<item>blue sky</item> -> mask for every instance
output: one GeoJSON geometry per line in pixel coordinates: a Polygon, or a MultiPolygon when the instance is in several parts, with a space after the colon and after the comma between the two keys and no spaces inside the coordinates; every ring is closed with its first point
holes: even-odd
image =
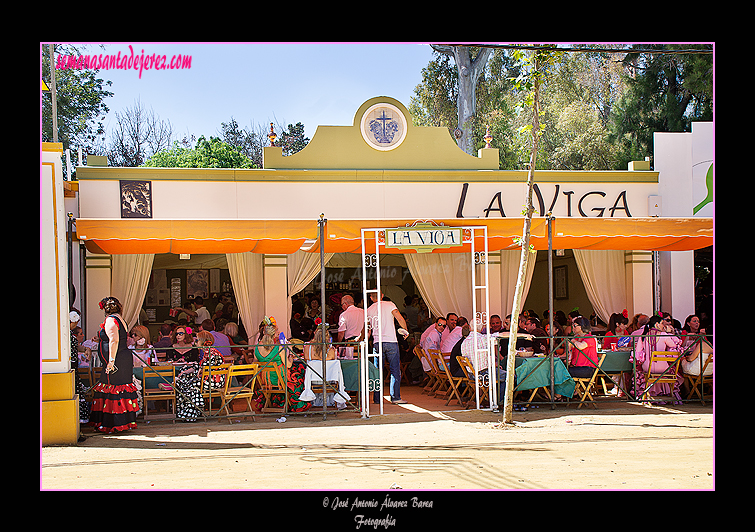
{"type": "MultiPolygon", "coordinates": [[[[273,122],[283,124],[302,122],[305,126],[305,135],[311,139],[318,125],[351,125],[358,107],[370,98],[383,95],[395,98],[408,107],[415,87],[421,82],[421,70],[434,57],[429,44],[410,43],[145,43],[106,43],[104,52],[140,55],[166,55],[169,59],[176,54],[191,55],[191,68],[182,70],[144,70],[139,78],[139,71],[113,69],[100,71],[100,76],[113,82],[110,90],[116,94],[106,100],[110,110],[105,124],[109,131],[115,121],[115,113],[133,106],[138,98],[145,107],[152,109],[161,119],[170,121],[177,136],[189,134],[210,136],[219,134],[221,123],[235,118],[241,127],[273,122]]],[[[104,53],[97,45],[88,45],[87,54],[104,53]]]]}

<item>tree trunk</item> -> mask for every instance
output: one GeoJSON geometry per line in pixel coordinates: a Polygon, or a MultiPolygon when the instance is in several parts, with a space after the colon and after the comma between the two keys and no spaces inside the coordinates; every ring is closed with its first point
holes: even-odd
{"type": "Polygon", "coordinates": [[[539,90],[540,86],[539,65],[539,56],[536,52],[533,65],[534,73],[534,86],[532,134],[532,143],[529,168],[527,181],[528,191],[521,246],[521,255],[511,315],[511,323],[507,357],[506,391],[503,410],[503,424],[512,424],[513,399],[516,347],[516,337],[525,281],[527,266],[530,256],[529,250],[533,207],[532,199],[533,193],[534,173],[539,136],[539,90]]]}
{"type": "Polygon", "coordinates": [[[472,124],[472,119],[476,113],[476,84],[492,52],[492,48],[481,48],[473,60],[471,56],[471,47],[465,46],[431,45],[434,50],[454,57],[458,72],[458,93],[457,104],[458,130],[461,136],[457,136],[457,144],[462,150],[471,155],[475,155],[474,150],[474,142],[472,124]]]}

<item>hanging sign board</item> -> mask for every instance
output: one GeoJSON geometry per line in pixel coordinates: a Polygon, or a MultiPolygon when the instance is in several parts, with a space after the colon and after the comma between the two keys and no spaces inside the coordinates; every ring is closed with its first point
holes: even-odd
{"type": "Polygon", "coordinates": [[[430,224],[418,224],[414,226],[392,229],[385,229],[384,244],[386,248],[406,248],[415,249],[418,253],[427,252],[431,252],[433,249],[459,247],[463,245],[463,232],[462,228],[447,227],[430,224]]]}

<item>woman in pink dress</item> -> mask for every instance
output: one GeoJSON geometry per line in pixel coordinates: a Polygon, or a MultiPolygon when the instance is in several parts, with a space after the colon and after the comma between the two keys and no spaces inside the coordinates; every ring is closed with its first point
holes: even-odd
{"type": "MultiPolygon", "coordinates": [[[[635,352],[635,358],[637,366],[637,381],[634,396],[639,397],[646,386],[646,375],[649,368],[652,351],[672,351],[677,352],[681,351],[682,342],[680,338],[675,336],[671,318],[654,315],[650,319],[645,327],[643,335],[638,342],[635,352]]],[[[680,387],[684,379],[679,373],[676,382],[672,387],[667,383],[657,383],[652,385],[649,392],[652,396],[673,396],[675,405],[681,403],[680,387]]],[[[660,374],[670,366],[666,361],[656,361],[652,368],[652,372],[660,374]]]]}

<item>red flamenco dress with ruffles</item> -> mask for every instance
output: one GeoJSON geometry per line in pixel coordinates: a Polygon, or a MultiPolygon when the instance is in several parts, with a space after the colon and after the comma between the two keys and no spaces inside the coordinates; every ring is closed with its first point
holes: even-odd
{"type": "Polygon", "coordinates": [[[90,425],[94,426],[99,432],[110,433],[136,428],[136,418],[139,410],[137,389],[133,382],[133,357],[127,346],[127,332],[121,321],[116,316],[110,316],[117,321],[119,338],[115,362],[117,370],[111,373],[106,373],[104,369],[107,365],[109,354],[109,339],[103,325],[99,332],[99,343],[98,354],[103,368],[100,379],[94,388],[94,393],[90,417],[90,425]]]}

